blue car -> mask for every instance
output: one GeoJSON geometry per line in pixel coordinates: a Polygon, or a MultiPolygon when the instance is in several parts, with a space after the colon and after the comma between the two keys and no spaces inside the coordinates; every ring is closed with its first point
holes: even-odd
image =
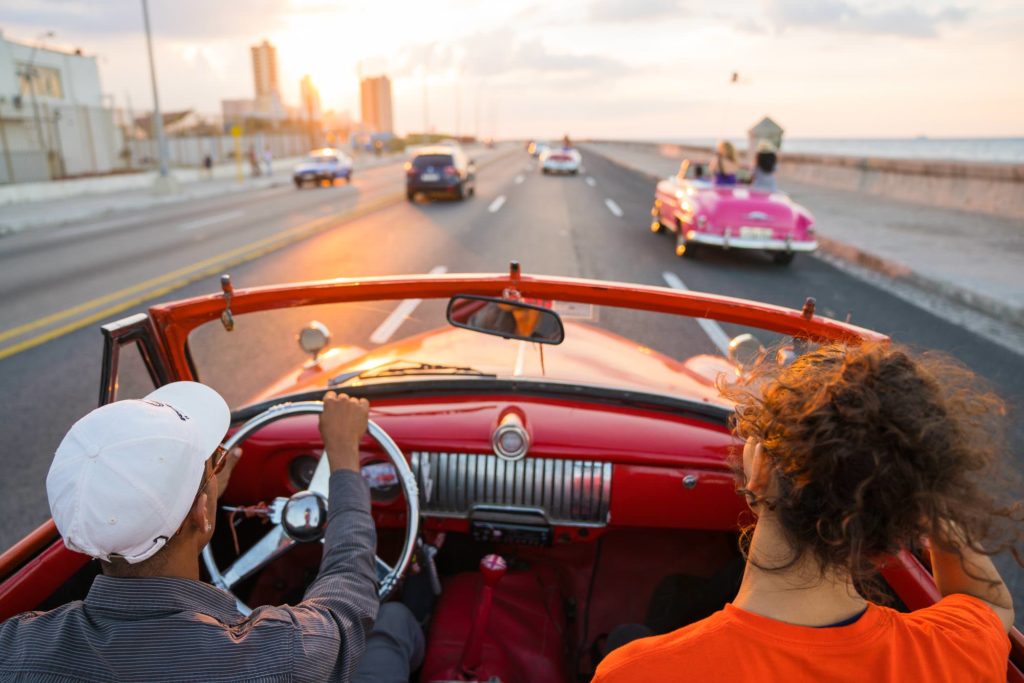
{"type": "Polygon", "coordinates": [[[352,160],[341,151],[333,148],[324,148],[313,151],[305,161],[294,168],[293,179],[296,187],[301,189],[306,183],[318,185],[325,180],[333,184],[335,180],[342,178],[347,182],[352,182],[353,167],[352,160]]]}

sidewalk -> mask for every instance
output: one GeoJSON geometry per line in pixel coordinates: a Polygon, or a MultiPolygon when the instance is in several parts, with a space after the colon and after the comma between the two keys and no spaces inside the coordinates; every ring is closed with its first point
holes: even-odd
{"type": "MultiPolygon", "coordinates": [[[[293,166],[301,161],[301,157],[273,160],[274,175],[251,177],[247,163],[243,168],[243,179],[238,181],[235,164],[215,166],[213,179],[205,177],[199,169],[171,169],[179,183],[179,191],[171,195],[155,195],[151,189],[156,173],[138,174],[130,188],[79,194],[62,198],[12,203],[0,206],[0,238],[7,234],[40,227],[58,225],[115,215],[120,213],[235,193],[263,189],[291,184],[293,166]]],[[[404,154],[390,154],[380,157],[362,155],[354,159],[355,172],[392,163],[404,157],[404,154]]]]}
{"type": "MultiPolygon", "coordinates": [[[[792,182],[781,176],[779,186],[815,215],[816,227],[822,254],[849,262],[949,299],[1002,321],[1024,327],[1024,221],[952,210],[792,182]]],[[[587,143],[582,147],[623,166],[650,176],[652,181],[676,174],[681,159],[664,156],[656,144],[587,143]]]]}

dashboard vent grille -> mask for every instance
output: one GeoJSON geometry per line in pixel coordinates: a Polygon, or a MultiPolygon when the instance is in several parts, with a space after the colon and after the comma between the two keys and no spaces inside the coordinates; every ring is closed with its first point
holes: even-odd
{"type": "Polygon", "coordinates": [[[519,509],[542,510],[550,523],[582,525],[603,525],[607,522],[611,489],[612,464],[579,460],[536,458],[508,461],[491,454],[412,452],[412,463],[420,493],[423,512],[441,516],[467,517],[475,506],[503,507],[513,510],[519,509]]]}

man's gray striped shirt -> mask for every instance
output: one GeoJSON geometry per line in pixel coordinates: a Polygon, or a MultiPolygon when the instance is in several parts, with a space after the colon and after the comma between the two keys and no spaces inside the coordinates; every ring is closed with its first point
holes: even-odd
{"type": "Polygon", "coordinates": [[[367,486],[358,472],[340,471],[331,474],[329,489],[329,518],[319,575],[307,590],[304,601],[296,606],[259,607],[247,618],[237,612],[233,596],[208,584],[181,578],[118,578],[97,576],[86,598],[45,613],[31,612],[18,615],[0,624],[0,680],[66,683],[73,681],[207,681],[212,682],[349,681],[356,669],[378,609],[374,554],[376,542],[367,486]]]}

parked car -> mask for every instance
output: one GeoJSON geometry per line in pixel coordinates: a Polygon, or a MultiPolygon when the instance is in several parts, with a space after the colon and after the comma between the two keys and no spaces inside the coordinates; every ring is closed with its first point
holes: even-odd
{"type": "Polygon", "coordinates": [[[413,201],[419,192],[429,196],[441,195],[452,196],[460,200],[475,194],[476,180],[476,169],[474,161],[467,156],[460,146],[432,146],[419,149],[405,165],[406,175],[406,189],[408,201],[413,201]]]}
{"type": "Polygon", "coordinates": [[[716,185],[712,183],[706,164],[684,160],[677,174],[657,183],[652,214],[651,230],[656,233],[666,230],[676,234],[676,255],[692,258],[706,248],[759,250],[770,253],[777,264],[789,265],[797,252],[813,252],[818,246],[814,230],[814,217],[806,208],[793,201],[785,193],[754,190],[743,185],[716,185]]]}
{"type": "Polygon", "coordinates": [[[569,148],[550,148],[541,153],[540,158],[540,162],[542,173],[547,174],[569,174],[574,175],[578,174],[580,169],[582,160],[580,154],[577,150],[569,148]]]}
{"type": "Polygon", "coordinates": [[[296,187],[301,189],[305,184],[310,183],[317,185],[325,181],[332,183],[339,178],[351,183],[353,174],[353,164],[351,158],[336,148],[323,148],[312,151],[308,157],[293,170],[293,179],[296,187]]]}
{"type": "MultiPolygon", "coordinates": [[[[111,403],[133,375],[121,353],[139,353],[153,383],[203,380],[224,394],[232,410],[232,429],[224,447],[242,446],[244,453],[218,503],[216,531],[202,556],[205,577],[237,598],[239,609],[279,604],[302,592],[318,568],[325,515],[310,516],[308,502],[327,495],[328,465],[317,423],[325,391],[335,390],[371,400],[369,431],[359,452],[377,530],[379,591],[383,599],[394,591],[416,556],[417,568],[441,588],[430,623],[420,681],[483,680],[571,683],[593,674],[590,654],[619,622],[641,619],[662,578],[685,574],[710,578],[742,561],[737,543],[749,514],[728,462],[736,441],[728,428],[733,406],[715,389],[718,376],[735,377],[744,370],[740,354],[706,355],[696,320],[712,319],[762,335],[854,343],[886,337],[853,325],[770,304],[639,284],[522,274],[516,265],[509,274],[385,276],[232,289],[156,304],[145,312],[104,326],[100,402],[111,403]],[[366,333],[401,300],[425,299],[408,334],[380,347],[370,342],[366,333]],[[294,324],[300,314],[342,322],[334,339],[321,322],[300,330],[299,343],[313,359],[296,363],[294,324]],[[496,560],[475,571],[487,553],[503,553],[511,562],[496,560]],[[579,672],[565,662],[585,663],[579,672]]],[[[27,610],[48,609],[85,597],[101,566],[63,544],[51,519],[0,555],[0,621],[27,610]]],[[[939,599],[931,576],[914,552],[903,550],[879,560],[877,579],[901,610],[917,610],[939,599]]],[[[1010,680],[1019,681],[1024,649],[1020,631],[1010,630],[1010,680]]],[[[701,596],[701,609],[720,609],[730,597],[723,590],[701,596]]]]}

